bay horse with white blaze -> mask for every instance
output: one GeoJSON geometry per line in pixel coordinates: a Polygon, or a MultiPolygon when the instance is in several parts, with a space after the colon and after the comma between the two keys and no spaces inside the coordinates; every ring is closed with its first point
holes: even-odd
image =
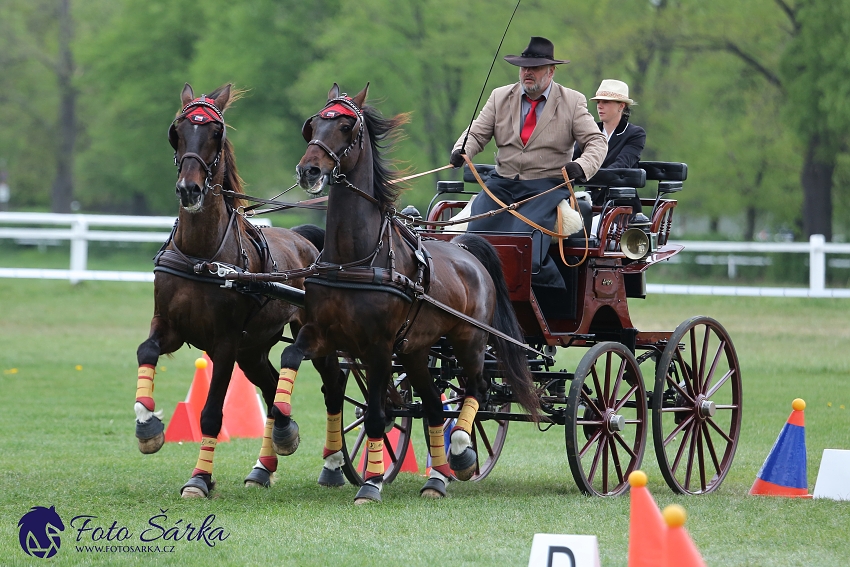
{"type": "MultiPolygon", "coordinates": [[[[135,407],[137,436],[141,453],[155,453],[164,443],[162,412],[154,412],[153,381],[159,356],[177,351],[184,343],[206,351],[214,364],[208,397],[201,414],[202,439],[199,458],[189,481],[180,489],[183,497],[208,496],[214,485],[212,473],[214,451],[222,423],[222,410],[235,362],[248,379],[260,389],[269,410],[264,439],[259,458],[244,483],[268,487],[278,461],[271,444],[271,411],[279,376],[268,359],[269,350],[281,339],[285,324],[290,324],[295,335],[304,312],[291,304],[225,288],[222,273],[237,271],[272,272],[305,267],[313,262],[322,246],[323,230],[308,225],[291,230],[280,228],[256,228],[239,212],[242,183],[237,171],[232,144],[227,138],[223,113],[241,93],[228,84],[196,99],[188,83],[181,94],[182,108],[169,129],[169,140],[174,149],[178,175],[176,191],[180,204],[179,215],[171,236],[155,259],[154,311],[148,339],[139,346],[137,353],[139,367],[135,407]]],[[[276,450],[282,454],[292,453],[298,444],[297,427],[295,436],[276,450]]],[[[291,283],[303,289],[303,280],[291,283]]]]}
{"type": "MultiPolygon", "coordinates": [[[[427,420],[432,472],[422,491],[423,496],[442,497],[453,469],[460,480],[469,480],[478,461],[471,445],[471,425],[489,387],[482,372],[490,333],[422,299],[423,295],[517,339],[522,339],[495,249],[481,237],[464,234],[450,243],[434,240],[425,243],[395,218],[393,204],[399,193],[382,152],[390,145],[397,128],[408,120],[406,114],[385,120],[376,109],[364,105],[369,85],[353,98],[341,94],[335,83],[323,110],[304,123],[303,135],[309,146],[296,169],[299,184],[312,195],[329,188],[325,247],[315,267],[319,275],[306,279],[305,321],[294,343],[285,349],[281,358],[281,379],[278,389],[290,389],[302,360],[310,358],[320,371],[328,416],[323,468],[318,483],[329,486],[344,484],[339,466],[343,463],[340,427],[346,376],[339,369],[336,353],[342,351],[364,362],[368,386],[367,407],[364,424],[368,439],[365,481],[354,498],[356,503],[380,501],[383,478],[383,437],[388,419],[384,406],[394,352],[402,365],[412,387],[420,397],[427,420]],[[428,368],[429,350],[444,336],[450,341],[467,377],[465,396],[447,460],[443,432],[443,405],[428,368]]],[[[506,378],[520,403],[535,416],[539,407],[523,348],[493,334],[493,344],[506,378]]],[[[285,435],[288,404],[276,404],[275,434],[285,435]]]]}

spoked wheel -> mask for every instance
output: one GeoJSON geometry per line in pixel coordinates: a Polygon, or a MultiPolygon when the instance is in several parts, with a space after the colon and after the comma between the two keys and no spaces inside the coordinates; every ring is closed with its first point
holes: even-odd
{"type": "Polygon", "coordinates": [[[572,381],[567,401],[565,430],[567,455],[571,471],[579,489],[586,494],[604,496],[620,495],[628,490],[628,474],[639,468],[645,449],[648,426],[646,393],[638,363],[630,350],[619,342],[602,342],[590,348],[579,363],[572,381]]]}
{"type": "MultiPolygon", "coordinates": [[[[355,362],[344,362],[342,365],[348,377],[342,412],[343,453],[344,461],[342,469],[349,482],[358,486],[363,484],[366,465],[366,433],[363,425],[367,408],[367,386],[363,369],[355,362]]],[[[390,483],[397,475],[404,461],[411,437],[412,417],[398,417],[389,422],[384,437],[385,457],[389,455],[389,462],[385,462],[384,483],[390,483]]],[[[411,392],[404,372],[394,374],[387,393],[386,407],[388,411],[393,408],[400,407],[411,400],[411,392]]]]}
{"type": "Polygon", "coordinates": [[[742,415],[742,386],[739,363],[734,347],[726,330],[714,319],[700,316],[692,318],[680,324],[673,333],[658,362],[652,401],[653,435],[657,459],[663,476],[671,489],[680,494],[698,494],[711,492],[717,489],[730,469],[740,434],[742,415]]]}

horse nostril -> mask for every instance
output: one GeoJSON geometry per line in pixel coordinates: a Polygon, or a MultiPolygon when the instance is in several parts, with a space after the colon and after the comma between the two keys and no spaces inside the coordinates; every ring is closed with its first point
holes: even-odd
{"type": "Polygon", "coordinates": [[[319,167],[313,166],[309,168],[309,176],[313,177],[317,177],[321,175],[321,170],[319,167]]]}

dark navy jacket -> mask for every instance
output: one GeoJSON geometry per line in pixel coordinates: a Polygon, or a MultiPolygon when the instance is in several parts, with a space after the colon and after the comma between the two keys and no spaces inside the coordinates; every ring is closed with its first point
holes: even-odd
{"type": "MultiPolygon", "coordinates": [[[[644,129],[628,122],[628,118],[623,117],[608,141],[608,152],[600,168],[636,168],[646,141],[646,133],[644,129]]],[[[581,149],[576,145],[574,150],[573,161],[581,154],[581,149]]],[[[602,122],[596,123],[601,131],[603,127],[602,122]]]]}

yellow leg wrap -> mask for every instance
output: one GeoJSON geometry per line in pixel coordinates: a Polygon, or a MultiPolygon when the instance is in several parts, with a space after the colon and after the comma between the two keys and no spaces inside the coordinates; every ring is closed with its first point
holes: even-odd
{"type": "Polygon", "coordinates": [[[277,467],[278,462],[276,453],[273,450],[271,437],[274,424],[274,418],[267,418],[264,431],[263,440],[259,456],[259,462],[271,472],[275,472],[277,467]]]}
{"type": "Polygon", "coordinates": [[[383,476],[385,469],[384,470],[383,451],[383,438],[368,438],[367,445],[367,464],[365,478],[367,480],[374,477],[383,476]]]}
{"type": "Polygon", "coordinates": [[[262,444],[259,457],[266,457],[275,455],[272,445],[271,435],[274,424],[274,418],[267,418],[265,426],[262,444]]]}
{"type": "Polygon", "coordinates": [[[431,466],[435,468],[447,464],[447,457],[446,453],[444,431],[442,426],[432,427],[428,426],[429,444],[429,451],[431,458],[431,466]]]}
{"type": "Polygon", "coordinates": [[[454,430],[461,429],[471,436],[472,432],[472,426],[479,407],[478,401],[473,397],[465,397],[463,405],[455,426],[454,430]]]}
{"type": "Polygon", "coordinates": [[[138,370],[138,375],[136,397],[136,401],[142,403],[149,411],[153,411],[155,407],[153,397],[152,397],[154,386],[155,367],[150,365],[141,365],[138,370]]]}
{"type": "Polygon", "coordinates": [[[279,380],[274,401],[274,405],[286,416],[291,416],[291,396],[294,386],[294,382],[297,375],[297,371],[292,369],[282,368],[279,375],[279,380]]]}
{"type": "Polygon", "coordinates": [[[335,414],[328,414],[326,424],[326,440],[322,458],[327,458],[328,456],[341,450],[342,448],[342,425],[341,427],[342,412],[335,414]]]}
{"type": "Polygon", "coordinates": [[[217,442],[217,438],[207,437],[202,437],[199,457],[195,468],[192,474],[194,476],[201,474],[212,474],[214,453],[217,442]]]}

